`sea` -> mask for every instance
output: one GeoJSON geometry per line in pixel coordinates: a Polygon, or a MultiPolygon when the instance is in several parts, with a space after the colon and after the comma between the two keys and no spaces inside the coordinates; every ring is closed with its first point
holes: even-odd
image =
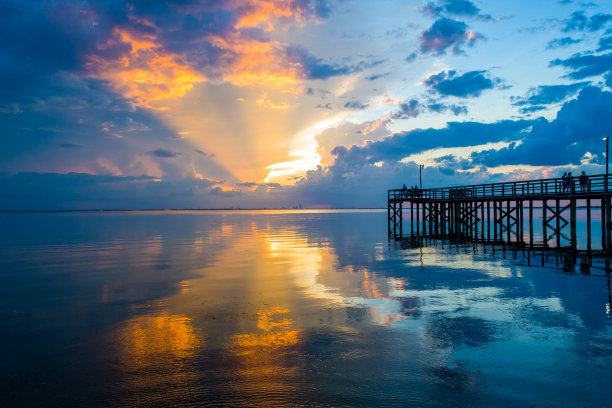
{"type": "Polygon", "coordinates": [[[0,213],[0,407],[605,407],[612,401],[612,304],[609,263],[602,257],[434,239],[399,241],[388,237],[387,210],[214,210],[206,211],[144,211],[0,213]]]}

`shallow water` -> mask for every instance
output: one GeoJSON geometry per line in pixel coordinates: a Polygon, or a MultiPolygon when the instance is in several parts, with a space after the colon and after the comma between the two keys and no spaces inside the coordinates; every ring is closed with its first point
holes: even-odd
{"type": "Polygon", "coordinates": [[[252,211],[0,214],[0,348],[0,407],[94,406],[517,406],[608,406],[612,394],[612,324],[609,278],[601,262],[593,260],[587,271],[584,259],[571,267],[559,256],[542,257],[434,242],[427,247],[402,249],[387,239],[386,211],[252,211]]]}

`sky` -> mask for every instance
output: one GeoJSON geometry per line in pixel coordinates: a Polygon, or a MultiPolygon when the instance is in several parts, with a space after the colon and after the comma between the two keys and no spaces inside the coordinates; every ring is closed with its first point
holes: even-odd
{"type": "Polygon", "coordinates": [[[413,0],[156,0],[54,1],[0,0],[0,210],[239,208],[344,208],[385,207],[387,189],[419,184],[419,165],[423,165],[423,188],[428,188],[559,176],[564,172],[598,174],[605,172],[605,141],[612,133],[612,0],[585,2],[570,0],[413,0]]]}

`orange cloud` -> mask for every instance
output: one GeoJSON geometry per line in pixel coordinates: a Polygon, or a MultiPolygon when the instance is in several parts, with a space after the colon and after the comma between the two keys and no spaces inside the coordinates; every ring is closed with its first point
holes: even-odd
{"type": "Polygon", "coordinates": [[[138,105],[150,108],[155,108],[151,103],[162,100],[170,99],[184,96],[195,84],[206,79],[181,61],[181,56],[165,51],[155,43],[156,38],[152,35],[137,35],[120,28],[115,28],[111,39],[101,47],[100,52],[122,45],[129,45],[130,51],[116,58],[108,58],[98,55],[90,55],[87,67],[92,71],[94,77],[109,81],[115,89],[138,105]]]}
{"type": "Polygon", "coordinates": [[[266,25],[266,31],[272,31],[274,28],[270,20],[279,20],[304,21],[306,17],[306,10],[295,6],[294,0],[235,0],[230,3],[233,7],[240,7],[244,10],[241,17],[235,26],[236,30],[243,27],[255,27],[263,23],[266,25]]]}
{"type": "Polygon", "coordinates": [[[223,68],[223,74],[224,80],[238,86],[246,86],[256,84],[261,84],[280,87],[300,83],[303,79],[302,66],[288,61],[286,55],[285,46],[277,41],[259,41],[242,37],[239,32],[224,37],[214,35],[208,40],[215,46],[226,51],[232,57],[223,68]]]}
{"type": "Polygon", "coordinates": [[[283,109],[292,108],[293,106],[285,102],[273,102],[268,98],[268,94],[264,91],[261,95],[256,101],[256,103],[259,107],[263,108],[276,109],[283,109]]]}

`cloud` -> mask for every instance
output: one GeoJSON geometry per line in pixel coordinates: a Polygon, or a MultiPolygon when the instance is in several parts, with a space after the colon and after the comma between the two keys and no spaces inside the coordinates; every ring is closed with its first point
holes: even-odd
{"type": "Polygon", "coordinates": [[[358,101],[348,101],[350,102],[346,102],[344,106],[346,108],[353,109],[357,109],[362,110],[368,108],[369,106],[368,104],[364,104],[358,101]]]}
{"type": "Polygon", "coordinates": [[[365,77],[366,80],[373,81],[390,75],[391,73],[389,72],[385,72],[387,73],[378,74],[365,77]]]}
{"type": "Polygon", "coordinates": [[[512,98],[514,106],[524,106],[531,107],[539,105],[537,110],[543,109],[542,105],[547,105],[557,103],[563,101],[570,96],[574,95],[583,88],[589,84],[589,82],[580,82],[568,85],[555,85],[541,86],[530,88],[526,96],[521,98],[517,97],[512,98]]]}
{"type": "Polygon", "coordinates": [[[430,27],[421,33],[421,51],[424,53],[433,53],[437,55],[445,54],[446,50],[450,48],[453,54],[459,54],[463,53],[461,48],[463,45],[472,46],[479,39],[485,38],[481,35],[468,30],[467,25],[463,22],[446,18],[440,18],[430,27]]]}
{"type": "Polygon", "coordinates": [[[424,81],[425,85],[433,89],[443,96],[454,96],[462,98],[477,97],[485,90],[494,88],[496,80],[492,80],[485,75],[487,71],[470,71],[458,77],[456,71],[453,70],[449,71],[443,71],[437,74],[432,75],[424,81]]]}
{"type": "Polygon", "coordinates": [[[409,63],[413,63],[417,58],[417,53],[413,52],[405,58],[405,61],[409,63]]]}
{"type": "Polygon", "coordinates": [[[148,152],[149,155],[162,158],[174,158],[179,156],[183,154],[182,153],[170,151],[171,150],[161,149],[157,149],[148,152]]]}
{"type": "Polygon", "coordinates": [[[403,119],[414,118],[418,116],[420,112],[419,111],[419,100],[413,99],[399,104],[400,110],[392,115],[392,119],[403,119]]]}
{"type": "Polygon", "coordinates": [[[233,197],[241,194],[242,192],[238,190],[231,189],[229,190],[225,190],[218,186],[214,187],[210,190],[209,194],[217,196],[226,197],[233,197]]]}
{"type": "Polygon", "coordinates": [[[184,96],[196,83],[205,81],[205,77],[181,61],[180,56],[163,49],[157,42],[156,35],[133,33],[125,29],[115,28],[113,35],[106,43],[98,49],[103,52],[109,48],[124,48],[130,51],[122,53],[118,58],[110,58],[96,54],[89,55],[87,65],[93,77],[103,79],[110,82],[116,90],[137,105],[154,108],[153,103],[161,100],[178,98],[184,96]]]}
{"type": "Polygon", "coordinates": [[[71,172],[66,174],[50,173],[24,172],[11,175],[0,175],[0,190],[11,193],[0,195],[0,210],[28,210],[85,209],[140,209],[163,208],[192,208],[199,203],[207,203],[204,199],[208,188],[217,182],[213,180],[190,179],[166,181],[147,176],[113,176],[71,172]],[[197,201],[194,197],[201,197],[197,201]]]}
{"type": "Polygon", "coordinates": [[[441,0],[436,3],[430,2],[420,9],[423,13],[436,17],[438,17],[444,14],[466,17],[475,17],[484,20],[490,20],[493,18],[489,15],[484,15],[480,14],[480,9],[472,2],[468,0],[441,0]]]}
{"type": "Polygon", "coordinates": [[[304,75],[306,79],[326,79],[333,76],[349,74],[355,70],[347,66],[326,64],[322,62],[322,60],[311,55],[304,47],[298,46],[288,46],[286,49],[287,57],[289,62],[301,66],[304,75]]]}
{"type": "Polygon", "coordinates": [[[612,123],[608,118],[612,116],[612,94],[593,87],[583,88],[577,99],[566,102],[554,120],[550,121],[542,118],[535,120],[509,120],[491,123],[465,122],[451,122],[443,129],[420,129],[398,133],[377,142],[367,142],[360,146],[339,146],[333,150],[335,162],[327,168],[322,167],[311,172],[295,186],[294,192],[302,197],[302,202],[307,203],[327,204],[339,207],[349,207],[357,202],[364,206],[384,206],[386,189],[390,186],[400,186],[404,183],[415,184],[419,176],[418,166],[414,163],[402,161],[406,157],[442,148],[464,148],[502,142],[510,144],[508,148],[485,150],[463,158],[445,154],[434,161],[437,165],[427,165],[422,174],[425,186],[458,185],[504,181],[512,177],[550,177],[550,173],[541,171],[525,174],[519,170],[514,174],[493,174],[486,169],[504,165],[560,166],[579,163],[588,151],[594,156],[593,162],[603,163],[602,151],[604,147],[601,137],[612,133],[612,123]],[[384,185],[380,185],[380,180],[385,180],[384,185]]]}
{"type": "Polygon", "coordinates": [[[581,43],[583,41],[580,39],[574,39],[570,37],[562,37],[564,38],[559,38],[551,40],[547,43],[546,49],[554,49],[566,47],[575,44],[581,43]]]}
{"type": "Polygon", "coordinates": [[[257,106],[261,108],[274,109],[286,109],[294,107],[285,102],[273,102],[268,98],[268,94],[265,90],[256,101],[257,106]]]}
{"type": "Polygon", "coordinates": [[[576,11],[567,19],[565,21],[565,26],[563,29],[564,32],[579,31],[589,31],[593,32],[604,28],[608,23],[612,21],[612,15],[599,13],[587,18],[583,11],[576,11]]]}
{"type": "Polygon", "coordinates": [[[435,102],[431,102],[427,105],[427,109],[431,111],[439,113],[443,113],[447,111],[451,111],[455,116],[464,115],[468,113],[467,107],[463,105],[447,104],[437,101],[435,102]]]}
{"type": "Polygon", "coordinates": [[[612,115],[612,93],[603,91],[595,87],[587,87],[582,89],[577,99],[566,102],[558,113],[556,119],[550,122],[544,119],[535,122],[530,132],[525,135],[520,144],[516,143],[507,148],[496,151],[487,151],[473,154],[474,162],[488,166],[511,165],[558,166],[572,164],[579,165],[582,159],[587,152],[597,156],[597,161],[602,162],[602,137],[612,134],[612,123],[609,119],[612,115]]]}
{"type": "Polygon", "coordinates": [[[546,106],[536,105],[532,105],[534,106],[526,106],[519,108],[519,112],[523,114],[530,114],[544,110],[548,109],[547,108],[546,106]]]}
{"type": "Polygon", "coordinates": [[[574,79],[582,79],[603,74],[611,70],[612,70],[612,53],[601,55],[593,55],[589,54],[583,55],[578,54],[566,59],[556,59],[550,62],[550,66],[563,66],[561,67],[572,69],[573,71],[567,74],[567,77],[574,79]]]}
{"type": "Polygon", "coordinates": [[[599,52],[612,49],[612,36],[607,36],[609,37],[603,37],[599,39],[599,48],[596,50],[599,52]]]}

